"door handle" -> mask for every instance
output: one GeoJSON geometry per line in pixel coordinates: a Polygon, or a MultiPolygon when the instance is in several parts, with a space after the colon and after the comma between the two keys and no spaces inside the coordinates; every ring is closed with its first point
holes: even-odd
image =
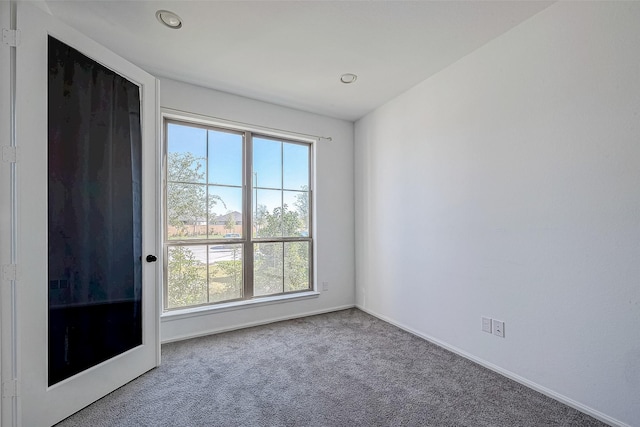
{"type": "Polygon", "coordinates": [[[157,257],[153,255],[147,255],[146,257],[146,261],[150,263],[152,262],[156,262],[157,261],[157,257]]]}

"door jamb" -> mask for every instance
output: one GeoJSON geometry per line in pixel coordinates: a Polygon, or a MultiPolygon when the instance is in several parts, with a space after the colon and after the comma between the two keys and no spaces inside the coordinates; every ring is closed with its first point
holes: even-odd
{"type": "Polygon", "coordinates": [[[0,376],[2,387],[2,400],[0,406],[0,425],[16,427],[20,425],[19,396],[18,335],[16,317],[16,294],[18,270],[17,265],[17,186],[16,175],[17,161],[16,120],[16,56],[20,38],[10,39],[11,32],[17,29],[17,6],[14,0],[7,2],[0,2],[1,19],[0,24],[3,35],[1,54],[4,71],[1,75],[6,76],[0,83],[0,94],[1,128],[6,130],[0,137],[0,143],[2,150],[0,169],[3,184],[0,190],[1,209],[0,214],[0,233],[3,237],[3,244],[0,248],[1,283],[0,314],[2,319],[0,333],[0,376]]]}

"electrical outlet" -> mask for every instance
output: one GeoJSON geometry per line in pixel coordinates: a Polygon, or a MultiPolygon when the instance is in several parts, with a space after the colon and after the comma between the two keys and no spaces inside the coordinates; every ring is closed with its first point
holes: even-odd
{"type": "Polygon", "coordinates": [[[322,282],[322,291],[328,291],[329,289],[329,283],[325,281],[326,282],[322,282]]]}
{"type": "Polygon", "coordinates": [[[492,333],[492,318],[482,317],[482,331],[488,333],[492,333]]]}
{"type": "Polygon", "coordinates": [[[493,334],[500,337],[504,338],[505,337],[505,333],[504,328],[505,326],[503,321],[501,321],[493,319],[492,322],[493,330],[493,334]]]}

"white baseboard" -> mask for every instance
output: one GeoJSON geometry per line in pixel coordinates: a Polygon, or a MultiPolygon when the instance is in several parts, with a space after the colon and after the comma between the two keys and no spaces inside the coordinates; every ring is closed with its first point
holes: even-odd
{"type": "Polygon", "coordinates": [[[348,305],[346,305],[335,307],[292,315],[263,319],[257,321],[244,323],[221,329],[213,329],[192,334],[187,334],[162,341],[161,344],[165,344],[184,340],[194,338],[228,332],[241,329],[273,323],[277,322],[305,317],[343,310],[356,307],[353,303],[348,305]]]}
{"type": "Polygon", "coordinates": [[[565,396],[509,371],[475,356],[447,343],[413,329],[403,324],[356,304],[355,307],[371,315],[432,343],[461,356],[506,377],[562,403],[597,419],[612,426],[621,427],[632,427],[627,424],[565,396]]]}

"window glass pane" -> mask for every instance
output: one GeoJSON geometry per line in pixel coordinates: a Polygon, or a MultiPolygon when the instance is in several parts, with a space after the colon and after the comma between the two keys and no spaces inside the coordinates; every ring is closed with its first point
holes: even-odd
{"type": "Polygon", "coordinates": [[[254,236],[259,237],[282,237],[282,192],[279,190],[254,190],[254,211],[253,215],[254,219],[254,236]]]}
{"type": "Polygon", "coordinates": [[[242,298],[243,294],[243,253],[241,244],[235,244],[231,245],[209,245],[209,302],[219,302],[229,300],[242,298]]]}
{"type": "Polygon", "coordinates": [[[309,242],[284,242],[284,291],[287,292],[309,289],[309,242]]]}
{"type": "Polygon", "coordinates": [[[284,175],[283,188],[291,190],[308,190],[309,186],[309,146],[305,145],[289,143],[283,143],[283,150],[284,167],[283,169],[284,175]]]}
{"type": "Polygon", "coordinates": [[[197,246],[173,246],[168,248],[167,289],[167,308],[176,308],[206,303],[207,301],[207,245],[199,245],[197,246]]]}
{"type": "Polygon", "coordinates": [[[253,170],[254,174],[253,178],[255,187],[260,188],[273,188],[282,189],[282,142],[267,139],[254,138],[253,143],[253,170]]]}
{"type": "Polygon", "coordinates": [[[303,192],[289,191],[283,191],[283,202],[284,212],[282,220],[283,237],[308,237],[308,207],[306,203],[307,199],[307,193],[303,192]]]}
{"type": "Polygon", "coordinates": [[[209,225],[208,230],[210,239],[222,238],[227,235],[234,234],[233,238],[238,238],[242,237],[242,188],[238,187],[231,187],[215,186],[211,185],[209,187],[209,225]]]}
{"type": "Polygon", "coordinates": [[[225,132],[208,130],[209,156],[209,183],[239,186],[242,186],[242,151],[243,139],[242,135],[225,132]]]}
{"type": "Polygon", "coordinates": [[[171,182],[167,182],[167,235],[169,240],[182,239],[205,239],[207,235],[206,218],[207,218],[206,197],[206,185],[200,184],[190,184],[171,182]]]}
{"type": "Polygon", "coordinates": [[[206,182],[206,170],[207,142],[205,129],[169,123],[167,132],[168,144],[167,151],[168,155],[167,160],[167,179],[170,181],[187,182],[195,182],[202,183],[206,182]]]}
{"type": "Polygon", "coordinates": [[[266,295],[283,292],[283,243],[278,242],[276,243],[258,243],[254,244],[254,296],[266,295]]]}

